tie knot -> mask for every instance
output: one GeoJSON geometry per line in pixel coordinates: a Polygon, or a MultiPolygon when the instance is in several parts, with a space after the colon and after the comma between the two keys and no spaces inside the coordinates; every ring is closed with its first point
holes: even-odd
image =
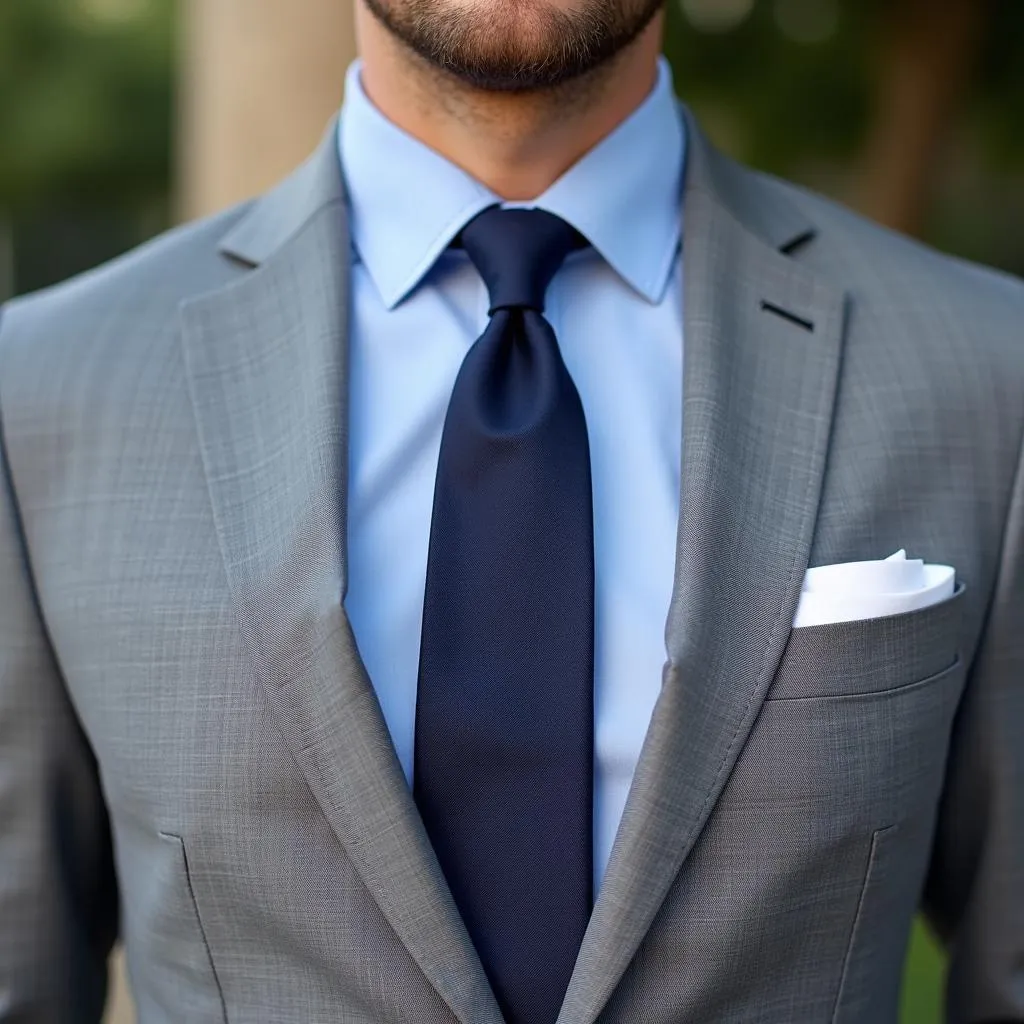
{"type": "Polygon", "coordinates": [[[545,293],[553,277],[570,251],[587,244],[582,235],[560,217],[540,209],[512,208],[508,209],[492,206],[479,213],[462,230],[458,238],[486,284],[490,301],[490,314],[501,308],[526,307],[543,313],[545,293]]]}

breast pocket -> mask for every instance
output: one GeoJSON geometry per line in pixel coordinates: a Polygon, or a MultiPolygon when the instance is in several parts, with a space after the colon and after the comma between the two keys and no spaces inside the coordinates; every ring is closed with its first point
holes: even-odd
{"type": "Polygon", "coordinates": [[[921,610],[871,619],[803,627],[793,629],[768,695],[768,700],[792,700],[880,694],[933,679],[938,682],[957,664],[965,588],[960,582],[951,598],[921,610]]]}
{"type": "Polygon", "coordinates": [[[965,589],[961,583],[950,599],[922,610],[870,620],[806,627],[793,630],[747,748],[748,760],[758,766],[762,786],[782,815],[826,822],[833,837],[864,837],[879,829],[900,824],[901,841],[923,856],[928,843],[943,779],[952,724],[964,685],[965,667],[959,651],[965,589]]]}

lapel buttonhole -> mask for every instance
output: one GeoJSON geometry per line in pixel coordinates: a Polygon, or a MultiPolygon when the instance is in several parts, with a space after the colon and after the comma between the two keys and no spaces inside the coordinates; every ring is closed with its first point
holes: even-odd
{"type": "Polygon", "coordinates": [[[815,326],[813,322],[796,314],[774,304],[766,300],[761,300],[761,310],[769,312],[801,327],[807,331],[814,332],[815,326]]]}

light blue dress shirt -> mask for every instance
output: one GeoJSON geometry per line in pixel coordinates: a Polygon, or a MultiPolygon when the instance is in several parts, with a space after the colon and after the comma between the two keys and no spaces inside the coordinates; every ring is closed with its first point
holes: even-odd
{"type": "MultiPolygon", "coordinates": [[[[596,587],[594,848],[595,892],[601,883],[660,685],[666,654],[664,633],[674,574],[679,495],[683,342],[680,203],[685,137],[667,62],[661,57],[655,88],[632,114],[534,201],[504,205],[537,206],[558,215],[578,229],[594,247],[571,254],[549,287],[546,311],[581,397],[588,425],[593,477],[596,587]]],[[[419,646],[434,482],[446,409],[462,359],[488,322],[486,289],[464,252],[446,248],[467,220],[500,199],[465,172],[385,118],[362,90],[358,60],[348,68],[339,137],[343,171],[348,190],[353,246],[350,352],[349,585],[345,606],[403,769],[411,785],[419,646]]]]}

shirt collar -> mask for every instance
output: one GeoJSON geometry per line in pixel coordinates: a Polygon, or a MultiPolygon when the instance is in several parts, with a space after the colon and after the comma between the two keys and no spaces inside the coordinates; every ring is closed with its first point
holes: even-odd
{"type": "MultiPolygon", "coordinates": [[[[501,199],[457,166],[386,118],[369,100],[360,82],[361,59],[349,65],[338,138],[348,195],[352,239],[358,258],[365,264],[387,308],[393,308],[416,286],[463,226],[480,211],[501,199]]],[[[617,273],[652,304],[661,300],[680,239],[680,202],[685,143],[683,121],[674,97],[670,65],[660,56],[656,84],[642,103],[621,123],[534,200],[503,205],[538,207],[558,215],[579,230],[617,273]]]]}

